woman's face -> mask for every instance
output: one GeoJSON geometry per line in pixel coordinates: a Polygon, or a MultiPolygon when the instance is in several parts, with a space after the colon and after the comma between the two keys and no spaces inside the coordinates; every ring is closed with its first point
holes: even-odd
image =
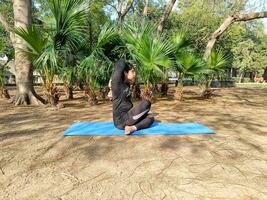
{"type": "Polygon", "coordinates": [[[136,74],[135,69],[133,68],[127,72],[124,72],[125,76],[125,80],[128,82],[133,82],[135,80],[136,74]]]}

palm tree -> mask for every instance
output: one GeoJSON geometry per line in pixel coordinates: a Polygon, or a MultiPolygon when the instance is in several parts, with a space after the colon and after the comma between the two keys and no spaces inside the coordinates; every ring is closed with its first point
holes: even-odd
{"type": "Polygon", "coordinates": [[[210,98],[210,95],[211,97],[213,91],[211,89],[211,83],[215,76],[215,75],[219,75],[219,73],[224,72],[225,68],[226,68],[229,61],[229,56],[225,54],[223,54],[223,52],[219,50],[219,51],[212,50],[208,59],[208,70],[204,73],[205,77],[204,83],[202,91],[202,97],[206,98],[210,98]]]}
{"type": "Polygon", "coordinates": [[[143,23],[139,24],[133,23],[125,26],[122,32],[121,36],[125,43],[132,58],[137,64],[138,71],[145,86],[141,93],[142,98],[150,100],[153,98],[153,90],[152,86],[156,78],[164,76],[164,70],[168,68],[172,65],[172,61],[170,57],[173,50],[173,48],[169,41],[156,34],[156,26],[148,23],[143,23]]]}
{"type": "Polygon", "coordinates": [[[66,99],[73,99],[73,86],[76,80],[77,76],[77,68],[70,66],[69,67],[65,67],[61,68],[60,72],[60,76],[64,83],[64,87],[65,95],[66,99]]]}
{"type": "Polygon", "coordinates": [[[58,90],[53,82],[55,76],[58,72],[60,67],[64,66],[64,62],[70,53],[76,50],[84,40],[85,32],[86,28],[85,23],[87,12],[85,4],[83,0],[47,0],[47,4],[50,10],[50,15],[44,17],[42,26],[32,26],[25,28],[19,28],[15,31],[27,44],[28,50],[23,50],[26,55],[31,58],[35,67],[42,77],[46,99],[47,102],[53,106],[57,105],[60,96],[58,90]]]}
{"type": "MultiPolygon", "coordinates": [[[[185,33],[181,32],[177,32],[173,38],[171,39],[174,50],[172,54],[172,56],[173,60],[177,60],[177,59],[184,51],[188,51],[189,47],[189,43],[185,36],[185,33]]],[[[166,74],[165,75],[162,81],[161,88],[161,96],[167,96],[168,90],[168,76],[166,71],[164,74],[166,74]]]]}
{"type": "Polygon", "coordinates": [[[179,76],[178,85],[175,92],[175,99],[180,100],[180,101],[183,100],[183,85],[184,77],[187,76],[193,76],[197,74],[201,73],[205,71],[205,65],[203,61],[195,56],[192,52],[186,51],[185,51],[181,53],[176,57],[176,62],[175,69],[179,72],[179,76]]]}
{"type": "Polygon", "coordinates": [[[97,104],[98,100],[97,97],[97,93],[96,89],[98,89],[101,97],[105,99],[107,92],[104,87],[107,87],[111,73],[112,61],[106,56],[105,51],[105,47],[112,42],[118,40],[118,34],[115,28],[107,24],[105,24],[102,28],[97,41],[95,45],[91,48],[92,50],[87,57],[82,60],[79,66],[79,80],[85,83],[85,94],[88,98],[88,102],[92,105],[97,104]]]}

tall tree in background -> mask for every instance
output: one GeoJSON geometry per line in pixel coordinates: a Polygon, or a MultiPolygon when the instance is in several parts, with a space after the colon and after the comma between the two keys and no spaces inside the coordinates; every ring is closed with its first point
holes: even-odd
{"type": "MultiPolygon", "coordinates": [[[[18,35],[14,35],[13,41],[13,45],[15,49],[15,66],[16,84],[17,88],[16,95],[10,101],[16,105],[27,104],[33,104],[38,105],[44,101],[35,93],[33,85],[33,77],[32,64],[29,58],[24,55],[21,51],[21,49],[27,49],[27,46],[23,40],[18,35]]],[[[32,0],[13,0],[14,23],[14,27],[17,28],[21,27],[25,28],[32,23],[32,0]]]]}
{"type": "Polygon", "coordinates": [[[267,16],[267,11],[263,11],[265,12],[255,12],[244,14],[239,14],[227,17],[218,29],[214,32],[210,38],[206,47],[205,54],[205,58],[208,58],[215,43],[218,38],[226,31],[229,26],[235,22],[245,21],[249,21],[261,18],[266,18],[267,16]]]}
{"type": "Polygon", "coordinates": [[[158,33],[162,33],[164,26],[164,24],[170,13],[176,1],[177,0],[169,0],[165,8],[162,16],[161,16],[159,24],[157,30],[158,33]]]}
{"type": "Polygon", "coordinates": [[[134,0],[118,0],[116,4],[115,5],[113,1],[111,2],[107,0],[105,1],[107,5],[111,6],[115,10],[117,15],[117,19],[119,23],[123,23],[122,22],[124,18],[131,8],[133,6],[134,0]]]}
{"type": "Polygon", "coordinates": [[[145,4],[143,12],[143,16],[145,16],[145,18],[148,14],[148,8],[149,0],[145,0],[145,4]]]}

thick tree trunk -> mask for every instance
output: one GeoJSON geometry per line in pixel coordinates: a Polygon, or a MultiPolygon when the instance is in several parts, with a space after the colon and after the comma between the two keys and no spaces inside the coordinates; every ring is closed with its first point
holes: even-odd
{"type": "Polygon", "coordinates": [[[162,16],[161,16],[159,24],[157,30],[158,33],[162,33],[164,26],[165,22],[167,19],[176,1],[177,0],[169,0],[165,8],[162,16]]]}
{"type": "Polygon", "coordinates": [[[218,29],[213,33],[208,42],[206,48],[204,57],[207,59],[210,55],[212,49],[216,41],[227,29],[232,23],[242,21],[248,21],[261,18],[266,18],[267,16],[267,11],[263,12],[257,12],[253,13],[241,14],[236,15],[227,17],[218,29]]]}
{"type": "Polygon", "coordinates": [[[149,0],[145,0],[145,4],[143,12],[143,16],[146,17],[147,17],[148,13],[148,8],[149,0]]]}
{"type": "MultiPolygon", "coordinates": [[[[23,40],[19,36],[15,35],[14,43],[13,43],[15,50],[15,68],[16,82],[17,88],[16,95],[10,101],[16,105],[24,104],[25,105],[29,104],[33,104],[37,105],[45,102],[35,93],[33,86],[33,79],[32,64],[30,60],[19,50],[21,49],[25,49],[28,47],[23,40]]],[[[31,10],[32,8],[32,4],[31,0],[13,0],[14,22],[15,28],[20,27],[26,28],[26,26],[31,24],[32,20],[32,14],[31,10]]]]}

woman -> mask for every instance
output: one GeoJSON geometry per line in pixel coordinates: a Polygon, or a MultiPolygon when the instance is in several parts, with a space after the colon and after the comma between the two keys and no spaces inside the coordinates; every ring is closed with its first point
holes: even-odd
{"type": "Polygon", "coordinates": [[[119,129],[125,130],[125,135],[129,135],[135,131],[141,129],[147,128],[154,122],[154,118],[150,115],[147,114],[150,110],[151,104],[149,101],[145,100],[139,103],[137,106],[133,107],[131,100],[130,83],[134,81],[136,75],[134,67],[130,64],[121,59],[115,63],[111,81],[111,85],[113,108],[113,117],[114,125],[119,129]]]}

